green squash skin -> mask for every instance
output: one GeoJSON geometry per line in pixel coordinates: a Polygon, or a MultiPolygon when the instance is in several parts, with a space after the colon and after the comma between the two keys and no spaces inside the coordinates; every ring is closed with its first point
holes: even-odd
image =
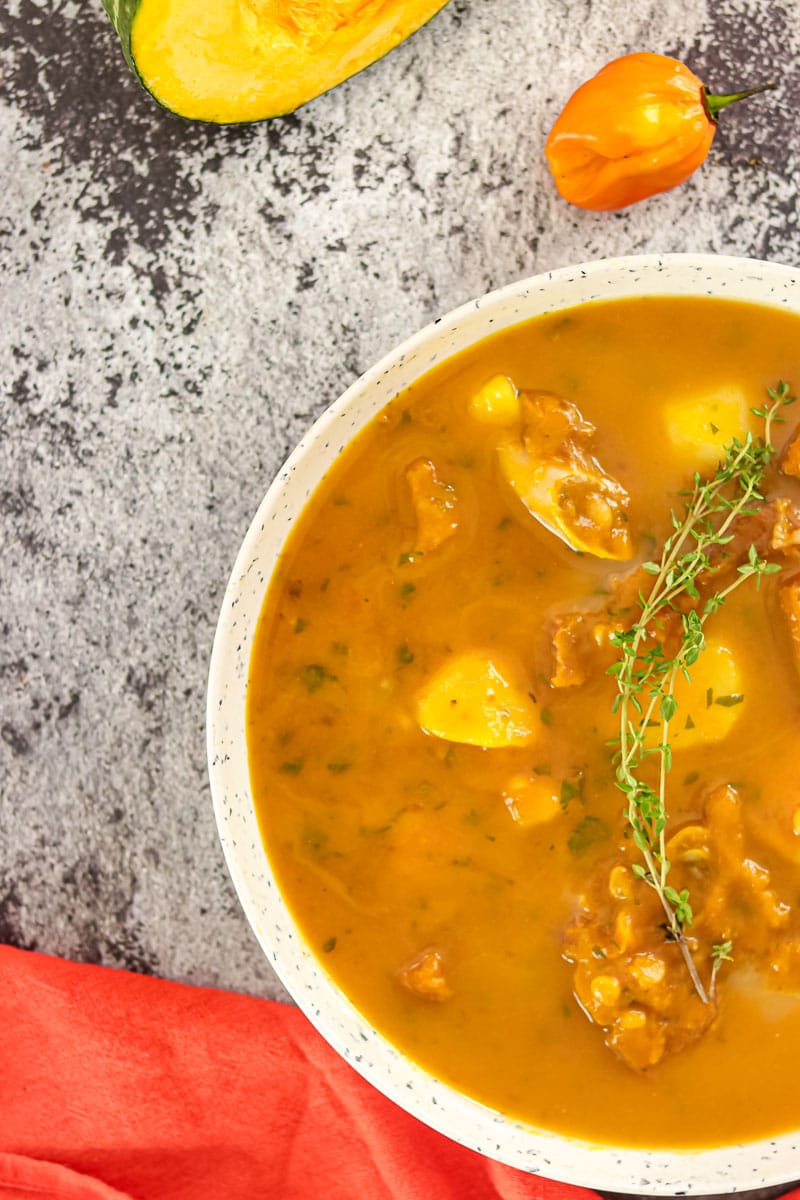
{"type": "MultiPolygon", "coordinates": [[[[287,115],[329,91],[334,90],[343,83],[361,73],[361,71],[355,72],[331,87],[322,89],[316,96],[310,98],[294,108],[274,113],[256,120],[230,121],[213,121],[187,117],[171,109],[153,92],[148,88],[138,70],[132,53],[131,40],[131,31],[141,0],[101,0],[103,7],[119,38],[125,60],[134,76],[145,92],[169,115],[191,125],[214,125],[222,127],[233,127],[257,124],[287,115]]],[[[420,25],[414,33],[432,21],[450,0],[440,0],[439,4],[429,18],[420,25]]],[[[360,69],[365,71],[403,43],[398,43],[360,69]]]]}
{"type": "Polygon", "coordinates": [[[135,77],[141,82],[141,78],[134,62],[131,49],[131,32],[133,21],[139,6],[140,0],[102,0],[103,7],[120,39],[124,57],[135,77]]]}

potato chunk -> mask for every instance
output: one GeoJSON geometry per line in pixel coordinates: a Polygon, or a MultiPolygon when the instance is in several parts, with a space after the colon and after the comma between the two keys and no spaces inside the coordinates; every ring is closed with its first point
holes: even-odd
{"type": "Polygon", "coordinates": [[[471,417],[484,424],[506,427],[515,425],[520,419],[521,410],[518,392],[512,381],[506,375],[496,375],[487,381],[469,400],[468,410],[471,417]]]}
{"type": "Polygon", "coordinates": [[[491,657],[475,652],[468,652],[449,659],[430,679],[417,698],[416,713],[419,724],[425,733],[453,742],[492,748],[526,745],[533,741],[537,724],[535,706],[521,672],[495,655],[491,657]]]}
{"type": "MultiPolygon", "coordinates": [[[[734,654],[727,646],[709,639],[697,662],[690,669],[691,681],[687,682],[682,676],[675,681],[674,694],[679,706],[671,724],[671,739],[676,750],[723,740],[731,731],[738,720],[747,702],[743,692],[741,675],[734,654]]],[[[660,732],[657,728],[653,733],[660,736],[660,732]]]]}
{"type": "Polygon", "coordinates": [[[458,526],[456,511],[458,502],[454,487],[440,480],[434,463],[429,459],[420,457],[409,464],[404,472],[410,489],[417,522],[417,529],[414,546],[415,551],[428,553],[436,549],[453,536],[458,526]]]}
{"type": "Polygon", "coordinates": [[[687,465],[702,472],[711,471],[724,458],[724,448],[736,437],[742,439],[751,426],[750,403],[742,388],[734,386],[721,388],[705,396],[690,396],[676,400],[666,406],[664,413],[667,435],[676,448],[686,453],[687,465]]]}

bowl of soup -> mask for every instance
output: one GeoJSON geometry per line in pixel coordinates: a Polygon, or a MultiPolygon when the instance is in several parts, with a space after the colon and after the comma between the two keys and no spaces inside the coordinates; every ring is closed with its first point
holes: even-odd
{"type": "Polygon", "coordinates": [[[469,1147],[528,1172],[619,1192],[711,1194],[800,1178],[800,782],[800,407],[790,403],[800,380],[800,273],[785,266],[720,257],[670,256],[606,260],[525,280],[455,310],[393,351],[320,416],[271,485],[245,538],[227,588],[213,650],[208,697],[208,749],[213,798],[222,845],[241,904],[270,962],[309,1019],[354,1068],[410,1113],[469,1147]]]}

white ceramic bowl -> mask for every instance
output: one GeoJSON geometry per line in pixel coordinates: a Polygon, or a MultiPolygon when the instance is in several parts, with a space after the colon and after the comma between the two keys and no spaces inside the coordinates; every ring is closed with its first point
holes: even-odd
{"type": "Polygon", "coordinates": [[[245,700],[251,647],[266,589],[291,524],[345,444],[394,396],[431,367],[493,333],[538,315],[594,300],[641,296],[711,296],[744,300],[800,313],[800,270],[759,261],[711,256],[669,255],[606,260],[541,275],[510,286],[456,309],[401,345],[358,380],[317,421],[285,464],[260,506],[239,552],[223,603],[212,654],[208,701],[208,759],[216,818],[227,863],[242,906],[267,957],[302,1010],[333,1047],[383,1093],[422,1121],[474,1150],[521,1169],[554,1179],[608,1190],[646,1194],[696,1194],[728,1192],[787,1182],[800,1177],[800,1134],[700,1151],[614,1149],[524,1126],[459,1093],[416,1066],[372,1028],[338,988],[308,949],[277,887],[260,838],[250,790],[245,729],[245,700]]]}

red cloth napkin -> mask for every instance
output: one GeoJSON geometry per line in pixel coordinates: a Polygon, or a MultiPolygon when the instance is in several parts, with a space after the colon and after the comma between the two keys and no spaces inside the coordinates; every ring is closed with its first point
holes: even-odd
{"type": "Polygon", "coordinates": [[[552,1182],[494,1163],[430,1130],[373,1089],[328,1046],[296,1008],[210,989],[196,988],[0,947],[0,1200],[317,1200],[585,1200],[598,1200],[593,1192],[552,1182]]]}

